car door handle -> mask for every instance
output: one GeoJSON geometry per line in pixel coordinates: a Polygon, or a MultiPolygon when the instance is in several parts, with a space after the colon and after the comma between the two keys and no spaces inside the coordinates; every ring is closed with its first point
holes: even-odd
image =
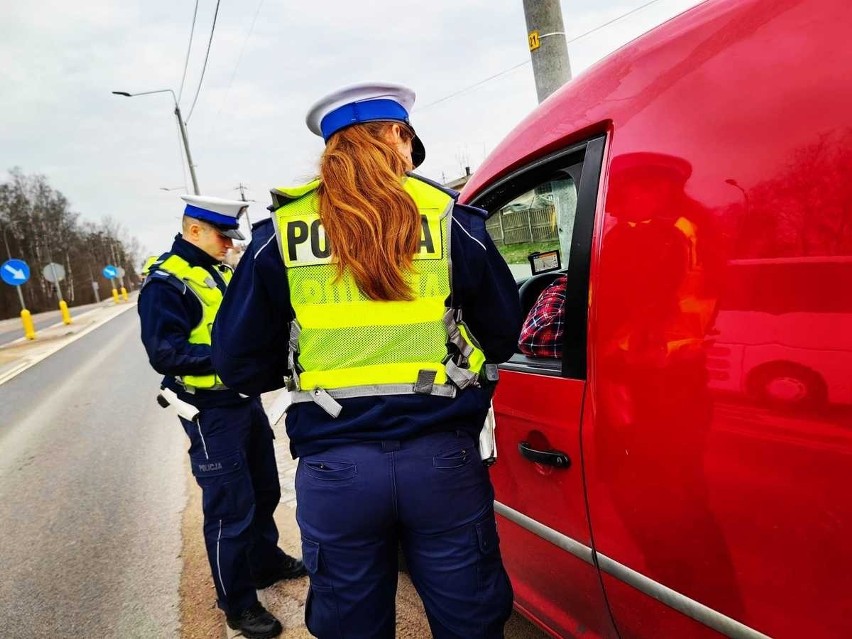
{"type": "Polygon", "coordinates": [[[530,447],[529,442],[519,442],[518,449],[521,455],[528,460],[537,463],[553,466],[559,468],[570,468],[571,461],[567,454],[557,450],[543,451],[537,450],[530,447]]]}

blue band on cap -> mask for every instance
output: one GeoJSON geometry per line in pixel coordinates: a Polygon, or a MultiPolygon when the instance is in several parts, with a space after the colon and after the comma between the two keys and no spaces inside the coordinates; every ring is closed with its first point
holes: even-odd
{"type": "Polygon", "coordinates": [[[238,218],[233,217],[217,213],[187,204],[184,213],[185,215],[221,226],[235,229],[239,227],[238,218]]]}
{"type": "Polygon", "coordinates": [[[373,121],[396,120],[408,123],[409,119],[407,111],[398,102],[388,99],[376,99],[346,104],[330,112],[322,119],[320,126],[323,136],[326,141],[337,131],[354,124],[373,121]]]}

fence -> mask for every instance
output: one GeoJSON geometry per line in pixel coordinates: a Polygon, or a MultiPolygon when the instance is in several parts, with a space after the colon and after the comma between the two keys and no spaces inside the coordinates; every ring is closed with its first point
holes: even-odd
{"type": "Polygon", "coordinates": [[[486,223],[487,230],[497,245],[503,244],[507,245],[534,242],[539,242],[558,239],[556,212],[553,206],[519,211],[502,212],[498,210],[486,223]]]}

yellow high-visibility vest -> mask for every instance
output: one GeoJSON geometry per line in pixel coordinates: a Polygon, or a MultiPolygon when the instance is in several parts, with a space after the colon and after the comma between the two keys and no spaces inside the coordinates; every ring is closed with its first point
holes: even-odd
{"type": "Polygon", "coordinates": [[[273,190],[273,198],[278,207],[274,214],[277,239],[286,270],[295,320],[291,324],[291,362],[295,390],[294,401],[319,401],[322,397],[341,398],[373,395],[415,393],[455,396],[456,388],[478,384],[478,376],[486,357],[448,302],[451,297],[450,236],[454,201],[447,193],[411,176],[404,180],[404,189],[411,195],[421,215],[421,240],[412,271],[406,278],[416,296],[412,301],[374,301],[362,294],[348,271],[338,279],[334,258],[318,214],[318,180],[299,187],[273,190]]]}
{"type": "MultiPolygon", "coordinates": [[[[158,258],[146,262],[143,273],[148,279],[154,271],[160,271],[174,278],[180,283],[200,301],[202,309],[202,319],[191,331],[188,341],[192,344],[211,344],[213,322],[223,300],[223,294],[210,273],[203,267],[190,265],[185,259],[173,254],[169,254],[163,261],[158,258]]],[[[180,380],[188,389],[225,390],[225,386],[215,374],[191,375],[181,376],[180,380]]],[[[220,274],[226,285],[230,282],[233,272],[229,269],[224,269],[220,274]]]]}

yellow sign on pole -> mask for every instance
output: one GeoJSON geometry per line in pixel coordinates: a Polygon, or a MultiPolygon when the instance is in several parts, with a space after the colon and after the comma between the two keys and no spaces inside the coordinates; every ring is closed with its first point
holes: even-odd
{"type": "Polygon", "coordinates": [[[534,51],[540,47],[540,38],[538,30],[533,30],[528,35],[528,42],[530,51],[534,51]]]}

